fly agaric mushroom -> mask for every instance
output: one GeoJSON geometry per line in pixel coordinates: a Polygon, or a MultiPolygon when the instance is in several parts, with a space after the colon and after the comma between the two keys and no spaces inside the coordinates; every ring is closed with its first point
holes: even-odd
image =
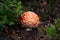
{"type": "Polygon", "coordinates": [[[28,12],[24,12],[21,16],[21,17],[20,21],[21,19],[21,24],[28,28],[37,28],[39,23],[39,18],[37,14],[33,12],[29,11],[28,12]]]}

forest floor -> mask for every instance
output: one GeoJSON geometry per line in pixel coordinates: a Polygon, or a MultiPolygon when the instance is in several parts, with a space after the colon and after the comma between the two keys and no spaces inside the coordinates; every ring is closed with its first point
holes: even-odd
{"type": "MultiPolygon", "coordinates": [[[[26,31],[26,29],[25,28],[17,28],[18,26],[15,26],[15,28],[11,30],[11,29],[5,29],[2,31],[3,32],[3,34],[1,34],[2,36],[0,37],[0,40],[51,40],[51,38],[46,35],[45,32],[43,32],[44,35],[41,36],[40,32],[39,33],[37,29],[32,29],[31,31],[26,31]]],[[[43,13],[44,9],[46,13],[49,13],[49,10],[48,10],[48,4],[49,4],[48,1],[44,1],[40,4],[40,6],[38,5],[39,7],[33,5],[34,3],[32,4],[32,2],[31,1],[22,1],[23,5],[24,8],[23,8],[25,10],[26,7],[28,6],[29,4],[32,4],[32,5],[29,5],[33,7],[29,7],[33,9],[27,9],[36,12],[40,16],[43,15],[43,14],[40,13],[43,13]],[[29,3],[28,3],[29,2],[29,3]]],[[[53,23],[53,17],[56,18],[56,16],[55,15],[49,16],[49,14],[47,14],[48,16],[46,19],[43,19],[41,21],[47,22],[47,21],[53,23]],[[49,18],[51,18],[49,19],[49,18]]],[[[21,24],[18,25],[21,26],[21,24]]],[[[59,15],[57,17],[59,17],[59,15]]],[[[38,2],[38,1],[35,1],[38,2]]],[[[54,12],[55,13],[55,11],[54,12]]],[[[58,6],[57,7],[58,7],[58,6]]],[[[60,7],[60,6],[59,7],[60,7]]],[[[58,8],[59,9],[59,8],[58,8]]],[[[59,11],[59,10],[58,10],[59,11]]]]}

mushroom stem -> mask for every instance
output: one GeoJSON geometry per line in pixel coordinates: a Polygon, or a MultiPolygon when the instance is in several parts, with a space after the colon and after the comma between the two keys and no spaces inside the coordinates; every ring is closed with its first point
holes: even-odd
{"type": "Polygon", "coordinates": [[[33,29],[31,28],[26,28],[26,31],[31,31],[33,29]]]}

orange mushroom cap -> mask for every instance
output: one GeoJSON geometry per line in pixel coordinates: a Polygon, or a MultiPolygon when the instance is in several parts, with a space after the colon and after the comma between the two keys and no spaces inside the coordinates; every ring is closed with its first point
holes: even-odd
{"type": "Polygon", "coordinates": [[[37,14],[33,12],[29,11],[28,12],[24,12],[21,16],[21,23],[26,27],[33,28],[37,28],[39,23],[39,18],[37,14]]]}

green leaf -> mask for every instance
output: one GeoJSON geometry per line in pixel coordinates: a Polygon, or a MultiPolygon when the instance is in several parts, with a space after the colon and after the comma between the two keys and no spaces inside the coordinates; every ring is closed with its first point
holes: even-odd
{"type": "Polygon", "coordinates": [[[3,24],[2,21],[0,21],[0,29],[3,24]]]}
{"type": "Polygon", "coordinates": [[[60,27],[60,18],[59,18],[55,20],[58,22],[54,25],[57,27],[60,27]]]}
{"type": "Polygon", "coordinates": [[[21,4],[21,2],[17,2],[17,5],[15,11],[17,13],[19,13],[22,7],[21,4]]]}
{"type": "Polygon", "coordinates": [[[51,38],[55,40],[54,37],[55,39],[56,35],[55,26],[51,24],[47,30],[48,35],[52,37],[51,38]]]}
{"type": "Polygon", "coordinates": [[[53,8],[56,6],[57,0],[49,0],[49,11],[51,16],[53,12],[53,8]]]}
{"type": "Polygon", "coordinates": [[[21,6],[22,2],[21,1],[16,3],[18,4],[16,5],[21,6]]]}
{"type": "Polygon", "coordinates": [[[9,24],[9,25],[13,25],[14,23],[14,21],[10,21],[9,24]]]}
{"type": "Polygon", "coordinates": [[[2,22],[5,24],[7,21],[7,16],[3,16],[3,18],[2,22]]]}

